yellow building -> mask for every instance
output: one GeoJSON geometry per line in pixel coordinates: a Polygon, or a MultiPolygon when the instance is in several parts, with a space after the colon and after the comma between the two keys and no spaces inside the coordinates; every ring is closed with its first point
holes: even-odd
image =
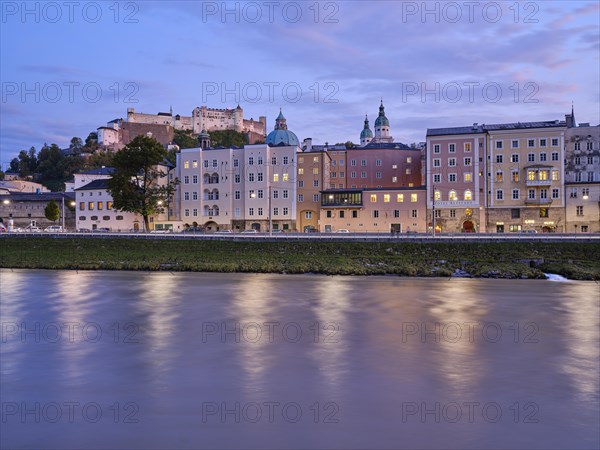
{"type": "Polygon", "coordinates": [[[495,125],[486,125],[488,143],[487,168],[487,228],[489,232],[516,232],[527,229],[535,230],[539,232],[565,232],[564,167],[564,143],[566,126],[564,122],[551,121],[495,125]]]}

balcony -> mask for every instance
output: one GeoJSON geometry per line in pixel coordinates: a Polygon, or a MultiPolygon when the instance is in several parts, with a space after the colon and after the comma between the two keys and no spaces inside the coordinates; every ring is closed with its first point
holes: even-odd
{"type": "Polygon", "coordinates": [[[538,180],[540,179],[531,180],[527,179],[526,184],[528,187],[545,186],[551,186],[552,184],[552,180],[550,179],[538,180]]]}
{"type": "Polygon", "coordinates": [[[548,206],[552,204],[553,200],[549,198],[542,199],[538,198],[534,199],[526,199],[525,202],[526,205],[543,206],[548,206]]]}

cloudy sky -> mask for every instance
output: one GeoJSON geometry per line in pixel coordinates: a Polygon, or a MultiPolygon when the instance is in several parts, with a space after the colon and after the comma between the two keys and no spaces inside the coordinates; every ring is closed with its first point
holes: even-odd
{"type": "Polygon", "coordinates": [[[216,108],[243,106],[247,118],[267,115],[269,131],[280,106],[298,138],[312,137],[315,143],[357,141],[366,113],[372,126],[382,97],[394,139],[406,143],[425,140],[426,128],[488,123],[563,119],[574,101],[577,120],[596,124],[600,123],[600,10],[598,1],[476,2],[349,1],[345,2],[175,2],[16,2],[3,0],[0,34],[2,98],[0,124],[0,159],[3,169],[19,150],[54,142],[65,148],[72,136],[83,137],[113,119],[126,116],[127,107],[151,114],[172,109],[176,114],[190,115],[193,108],[201,105],[216,108]]]}

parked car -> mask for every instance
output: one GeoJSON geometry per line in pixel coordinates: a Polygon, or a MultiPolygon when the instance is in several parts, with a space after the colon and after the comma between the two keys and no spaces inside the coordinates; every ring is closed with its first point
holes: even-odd
{"type": "Polygon", "coordinates": [[[81,228],[76,230],[77,233],[89,233],[92,231],[89,229],[85,228],[81,228]]]}
{"type": "Polygon", "coordinates": [[[180,232],[187,233],[196,233],[203,232],[206,230],[202,227],[195,227],[191,226],[186,228],[185,228],[180,232]]]}
{"type": "Polygon", "coordinates": [[[335,232],[338,233],[349,233],[349,230],[345,229],[339,229],[335,232]]]}
{"type": "Polygon", "coordinates": [[[219,230],[221,231],[216,231],[215,234],[231,234],[233,233],[232,230],[219,230]]]}
{"type": "Polygon", "coordinates": [[[241,234],[257,234],[257,230],[253,229],[249,229],[242,231],[241,234]]]}
{"type": "Polygon", "coordinates": [[[22,230],[25,232],[42,232],[41,228],[37,227],[38,226],[33,226],[29,225],[22,230]]]}
{"type": "Polygon", "coordinates": [[[284,232],[280,229],[274,229],[270,231],[272,232],[270,233],[280,233],[284,232]]]}
{"type": "Polygon", "coordinates": [[[111,229],[107,227],[100,227],[93,231],[102,233],[106,233],[111,232],[111,229]]]}
{"type": "Polygon", "coordinates": [[[318,231],[319,230],[314,227],[310,227],[306,226],[304,230],[305,233],[317,233],[318,231]]]}
{"type": "Polygon", "coordinates": [[[537,234],[537,231],[533,229],[525,229],[520,231],[522,232],[520,233],[531,234],[537,234]]]}
{"type": "Polygon", "coordinates": [[[61,226],[55,225],[51,225],[53,226],[49,226],[43,231],[48,232],[55,232],[53,233],[59,232],[63,232],[63,227],[61,226]]]}

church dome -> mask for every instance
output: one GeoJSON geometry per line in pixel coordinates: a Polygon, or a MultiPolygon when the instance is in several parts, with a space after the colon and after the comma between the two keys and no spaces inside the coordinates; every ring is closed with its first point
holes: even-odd
{"type": "Polygon", "coordinates": [[[266,144],[273,146],[281,145],[292,146],[299,146],[300,144],[298,139],[296,135],[290,130],[276,129],[269,133],[266,139],[266,144]]]}
{"type": "Polygon", "coordinates": [[[373,134],[369,126],[368,116],[365,116],[364,127],[362,131],[361,132],[360,137],[361,141],[363,139],[372,138],[373,134]]]}
{"type": "Polygon", "coordinates": [[[296,135],[291,131],[287,129],[287,125],[286,120],[282,113],[280,108],[280,112],[276,120],[276,124],[274,130],[269,133],[266,139],[266,144],[274,146],[280,145],[291,146],[300,146],[300,143],[296,135]]]}
{"type": "Polygon", "coordinates": [[[389,127],[389,121],[385,115],[384,107],[382,101],[379,108],[379,114],[375,122],[375,127],[380,127],[384,126],[389,127]]]}

